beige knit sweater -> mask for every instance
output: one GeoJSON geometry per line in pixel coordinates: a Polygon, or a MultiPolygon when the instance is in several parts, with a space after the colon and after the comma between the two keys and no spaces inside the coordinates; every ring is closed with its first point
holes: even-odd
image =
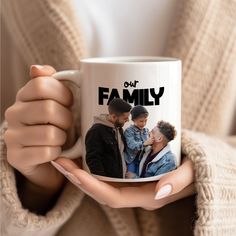
{"type": "MultiPolygon", "coordinates": [[[[49,236],[53,235],[62,236],[78,235],[82,236],[93,235],[99,236],[110,235],[124,236],[191,235],[236,235],[236,139],[234,135],[236,131],[235,119],[236,107],[236,1],[223,0],[184,0],[179,19],[174,27],[164,56],[172,56],[181,58],[183,62],[183,87],[182,120],[183,127],[182,140],[182,153],[193,161],[195,171],[197,195],[183,199],[155,211],[147,211],[140,208],[114,209],[99,204],[68,182],[52,209],[45,216],[37,215],[22,207],[20,200],[17,194],[16,179],[13,168],[9,165],[6,159],[6,148],[2,136],[7,127],[7,122],[3,123],[1,128],[1,170],[0,174],[1,192],[1,235],[8,236],[49,236]]],[[[31,64],[50,64],[58,70],[79,68],[78,60],[82,57],[89,56],[80,28],[73,16],[73,10],[69,0],[20,0],[2,0],[2,8],[3,24],[2,29],[4,33],[2,52],[5,58],[1,62],[1,79],[4,93],[2,99],[4,108],[14,102],[15,93],[28,79],[28,69],[31,64]]],[[[70,140],[71,144],[79,132],[79,126],[71,131],[70,140]]]]}

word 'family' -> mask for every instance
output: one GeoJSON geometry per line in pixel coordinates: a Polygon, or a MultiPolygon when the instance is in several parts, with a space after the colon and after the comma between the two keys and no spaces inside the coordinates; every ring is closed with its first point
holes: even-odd
{"type": "Polygon", "coordinates": [[[160,99],[164,93],[164,87],[154,88],[133,89],[133,92],[128,89],[123,89],[122,92],[119,92],[118,89],[114,88],[110,89],[105,87],[99,87],[98,90],[98,101],[99,105],[109,104],[112,99],[117,98],[121,98],[125,101],[131,104],[138,105],[150,106],[155,105],[159,105],[160,103],[160,99]]]}

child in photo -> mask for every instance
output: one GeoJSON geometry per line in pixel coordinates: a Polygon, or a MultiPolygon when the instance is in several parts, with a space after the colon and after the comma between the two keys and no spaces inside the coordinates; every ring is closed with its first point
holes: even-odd
{"type": "Polygon", "coordinates": [[[148,112],[146,108],[140,105],[136,105],[131,111],[131,118],[133,122],[133,124],[128,127],[125,131],[124,134],[126,141],[127,146],[126,147],[124,154],[125,159],[127,164],[127,169],[126,178],[137,178],[138,176],[140,159],[139,157],[141,153],[146,146],[150,145],[154,142],[154,138],[150,137],[149,136],[149,132],[148,128],[145,127],[147,122],[148,116],[148,112]]]}

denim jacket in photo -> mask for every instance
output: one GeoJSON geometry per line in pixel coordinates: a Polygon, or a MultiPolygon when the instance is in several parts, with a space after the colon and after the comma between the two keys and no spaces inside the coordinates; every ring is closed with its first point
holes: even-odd
{"type": "MultiPolygon", "coordinates": [[[[174,154],[171,152],[169,144],[163,148],[155,157],[152,161],[147,164],[145,172],[143,177],[150,177],[162,174],[173,170],[177,168],[176,158],[174,154]]],[[[148,155],[152,150],[150,148],[143,156],[140,162],[139,169],[139,176],[141,177],[143,166],[148,155]]]]}
{"type": "Polygon", "coordinates": [[[124,154],[125,159],[128,164],[132,162],[135,158],[139,151],[143,149],[143,143],[147,140],[149,136],[149,132],[148,128],[139,129],[138,127],[134,125],[130,125],[124,132],[124,134],[127,146],[125,151],[124,154]]]}

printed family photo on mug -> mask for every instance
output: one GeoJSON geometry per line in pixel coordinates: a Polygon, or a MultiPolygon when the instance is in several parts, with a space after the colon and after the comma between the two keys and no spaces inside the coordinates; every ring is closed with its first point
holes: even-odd
{"type": "Polygon", "coordinates": [[[176,128],[168,122],[162,120],[158,121],[158,117],[155,118],[157,121],[155,126],[150,129],[146,127],[149,116],[149,112],[145,106],[137,105],[133,107],[121,98],[114,98],[109,102],[107,114],[100,114],[94,117],[94,121],[87,133],[85,139],[86,155],[85,153],[86,163],[91,173],[97,175],[116,178],[122,178],[133,179],[157,176],[173,170],[177,168],[176,158],[169,145],[169,143],[176,137],[176,128]],[[125,130],[123,127],[129,120],[131,115],[132,123],[125,130]]]}

